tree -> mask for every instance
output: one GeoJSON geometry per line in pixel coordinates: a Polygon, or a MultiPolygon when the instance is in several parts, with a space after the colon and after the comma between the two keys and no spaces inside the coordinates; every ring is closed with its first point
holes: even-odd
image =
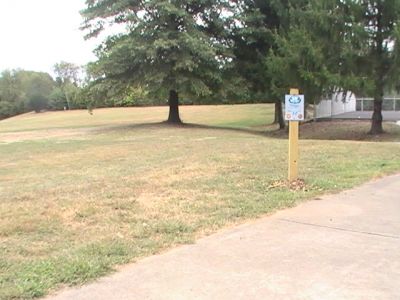
{"type": "Polygon", "coordinates": [[[25,94],[27,101],[32,97],[30,96],[35,96],[40,95],[46,98],[50,95],[55,86],[55,83],[52,77],[48,73],[42,72],[19,70],[16,74],[20,80],[21,84],[21,87],[25,94]]]}
{"type": "Polygon", "coordinates": [[[54,72],[56,75],[56,81],[59,87],[64,94],[66,101],[67,105],[67,109],[71,109],[72,103],[72,99],[76,94],[78,89],[79,81],[79,77],[80,67],[72,63],[62,61],[54,65],[54,72]]]}
{"type": "Polygon", "coordinates": [[[276,99],[282,99],[282,95],[286,94],[290,87],[297,87],[301,89],[302,93],[306,94],[306,100],[311,103],[322,96],[331,85],[326,83],[329,76],[326,66],[330,61],[325,59],[324,50],[325,44],[319,43],[319,38],[328,33],[327,32],[326,26],[322,27],[317,25],[320,21],[325,22],[324,18],[317,17],[317,12],[321,9],[316,9],[311,1],[304,1],[301,6],[291,6],[289,2],[285,12],[285,23],[281,30],[272,33],[274,44],[264,58],[267,76],[270,80],[269,85],[270,94],[276,99]],[[310,14],[312,17],[310,21],[310,14]],[[312,30],[310,34],[310,27],[312,30]]]}
{"type": "Polygon", "coordinates": [[[49,105],[50,109],[55,110],[62,110],[66,107],[68,106],[67,101],[65,97],[65,94],[61,88],[61,87],[58,86],[54,88],[49,96],[49,105]]]}
{"type": "Polygon", "coordinates": [[[400,68],[400,47],[399,43],[400,33],[400,0],[312,0],[308,6],[302,11],[291,10],[291,27],[287,36],[277,36],[278,46],[267,58],[268,69],[272,78],[272,90],[280,93],[292,86],[298,86],[303,90],[309,100],[318,102],[323,95],[341,91],[363,92],[374,96],[374,110],[370,133],[378,134],[383,132],[382,123],[382,104],[384,91],[395,85],[400,68]]]}
{"type": "MultiPolygon", "coordinates": [[[[269,92],[270,88],[269,85],[270,81],[265,71],[265,67],[262,61],[265,56],[274,44],[273,31],[278,29],[280,25],[280,19],[273,1],[253,0],[238,1],[236,13],[236,17],[238,21],[233,31],[235,62],[238,73],[244,77],[250,86],[252,97],[270,98],[269,92]]],[[[285,124],[282,118],[278,118],[278,123],[281,119],[280,128],[284,128],[285,124]]],[[[278,110],[280,102],[278,98],[277,105],[278,110]]]]}
{"type": "Polygon", "coordinates": [[[293,29],[285,36],[281,36],[277,37],[277,48],[266,57],[267,72],[271,78],[271,93],[277,97],[281,97],[292,87],[300,88],[301,93],[305,94],[306,103],[311,103],[318,102],[324,94],[329,94],[333,87],[338,86],[335,74],[330,73],[329,62],[326,58],[324,45],[318,42],[305,28],[298,27],[293,29]]]}
{"type": "Polygon", "coordinates": [[[29,107],[35,111],[36,113],[40,113],[42,110],[47,108],[48,103],[48,99],[44,96],[40,94],[33,94],[29,99],[29,107]]]}
{"type": "MultiPolygon", "coordinates": [[[[6,70],[1,73],[0,80],[0,107],[1,112],[0,117],[2,118],[9,117],[26,112],[32,108],[32,102],[39,103],[38,98],[42,98],[41,102],[48,102],[46,100],[42,100],[48,98],[52,91],[55,87],[55,83],[51,76],[47,73],[21,70],[6,70]],[[32,98],[37,99],[33,101],[32,98]]],[[[47,107],[42,105],[41,110],[47,107]]]]}
{"type": "Polygon", "coordinates": [[[400,73],[400,0],[357,0],[355,5],[349,1],[346,1],[346,9],[354,15],[354,24],[359,29],[357,36],[360,42],[352,49],[358,57],[359,62],[358,67],[358,75],[367,78],[372,85],[364,89],[371,92],[374,98],[374,108],[370,133],[373,134],[379,134],[383,132],[382,102],[383,102],[384,91],[398,84],[397,80],[400,73]]]}
{"type": "Polygon", "coordinates": [[[15,108],[12,103],[11,103],[7,101],[0,101],[0,119],[2,119],[10,117],[14,115],[15,114],[14,111],[15,108]]]}
{"type": "Polygon", "coordinates": [[[57,78],[63,83],[71,83],[77,85],[78,85],[79,81],[79,77],[80,67],[72,63],[71,63],[63,61],[60,62],[55,64],[54,67],[54,71],[55,73],[57,78]]]}
{"type": "Polygon", "coordinates": [[[115,89],[119,87],[121,91],[126,91],[129,86],[141,86],[155,97],[164,97],[168,95],[169,112],[168,123],[181,123],[179,112],[179,97],[199,97],[209,95],[215,87],[220,85],[221,79],[220,69],[228,60],[225,54],[226,49],[214,35],[223,28],[225,1],[197,0],[185,1],[181,0],[165,1],[156,0],[142,1],[130,1],[86,0],[87,8],[81,12],[85,20],[83,29],[90,31],[88,37],[96,36],[104,29],[107,22],[126,25],[126,31],[109,37],[97,50],[98,61],[90,66],[95,78],[95,84],[107,81],[111,82],[115,89]]]}
{"type": "Polygon", "coordinates": [[[268,67],[264,62],[266,55],[268,55],[272,49],[276,49],[277,45],[277,37],[286,35],[289,28],[290,20],[289,15],[290,7],[297,8],[304,6],[309,1],[303,0],[299,1],[283,0],[242,0],[237,2],[235,27],[232,32],[234,44],[235,61],[237,72],[246,79],[249,84],[252,93],[252,97],[256,97],[271,100],[275,103],[275,122],[278,123],[281,129],[285,128],[285,123],[282,112],[282,95],[278,95],[272,92],[271,85],[272,79],[267,69],[268,67]]]}
{"type": "Polygon", "coordinates": [[[22,85],[21,80],[18,75],[18,71],[5,70],[1,73],[0,78],[0,118],[5,118],[24,112],[25,108],[25,94],[22,85]]]}

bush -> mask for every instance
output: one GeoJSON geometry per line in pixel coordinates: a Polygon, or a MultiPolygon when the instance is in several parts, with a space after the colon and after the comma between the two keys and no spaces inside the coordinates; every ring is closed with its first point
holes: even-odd
{"type": "Polygon", "coordinates": [[[2,119],[10,117],[14,115],[15,109],[14,105],[12,103],[5,101],[0,101],[0,119],[2,119]]]}
{"type": "Polygon", "coordinates": [[[66,98],[64,93],[61,88],[57,87],[53,89],[53,90],[49,97],[49,108],[53,110],[63,110],[65,106],[66,107],[68,106],[66,98]]]}
{"type": "Polygon", "coordinates": [[[29,100],[29,107],[35,111],[37,114],[48,107],[48,100],[45,96],[36,94],[36,95],[31,96],[29,100]]]}

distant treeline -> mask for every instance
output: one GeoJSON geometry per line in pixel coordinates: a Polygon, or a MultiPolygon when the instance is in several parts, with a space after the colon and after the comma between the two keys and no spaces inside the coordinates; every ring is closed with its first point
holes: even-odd
{"type": "MultiPolygon", "coordinates": [[[[167,97],[163,95],[155,96],[151,95],[143,88],[139,86],[131,86],[121,92],[120,88],[116,93],[112,85],[91,84],[90,79],[79,79],[83,72],[82,68],[70,63],[62,62],[55,65],[54,70],[56,75],[54,79],[50,74],[43,72],[28,71],[20,69],[14,70],[5,70],[0,73],[0,119],[11,117],[20,114],[32,111],[38,112],[50,110],[90,109],[94,108],[107,107],[150,106],[159,105],[167,105],[167,97]]],[[[237,103],[264,102],[250,99],[257,99],[257,96],[251,97],[247,94],[239,95],[228,95],[216,94],[206,98],[182,97],[181,104],[191,105],[192,104],[214,104],[237,103]]]]}
{"type": "Polygon", "coordinates": [[[6,70],[1,73],[0,78],[0,118],[2,119],[26,112],[33,111],[39,112],[43,110],[59,110],[71,108],[85,108],[86,104],[82,96],[82,89],[75,81],[66,81],[59,77],[53,79],[48,73],[40,72],[28,71],[17,69],[19,70],[6,70]]]}

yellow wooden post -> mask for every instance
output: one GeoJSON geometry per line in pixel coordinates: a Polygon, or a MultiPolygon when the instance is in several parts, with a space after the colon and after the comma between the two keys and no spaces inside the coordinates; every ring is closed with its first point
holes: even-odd
{"type": "MultiPolygon", "coordinates": [[[[299,136],[299,121],[290,121],[289,124],[289,155],[288,176],[288,180],[290,181],[294,181],[298,179],[298,170],[299,148],[298,144],[299,136]]],[[[297,89],[290,89],[290,94],[293,95],[297,95],[299,94],[299,90],[297,89]]]]}

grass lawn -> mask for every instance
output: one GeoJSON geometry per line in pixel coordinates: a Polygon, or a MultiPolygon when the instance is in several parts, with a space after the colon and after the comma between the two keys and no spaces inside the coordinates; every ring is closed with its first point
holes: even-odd
{"type": "Polygon", "coordinates": [[[0,299],[11,299],[39,297],[64,286],[81,284],[108,273],[116,266],[156,253],[173,246],[191,242],[220,228],[250,220],[323,193],[333,192],[352,187],[372,178],[400,170],[400,126],[384,124],[388,133],[379,138],[366,135],[369,122],[325,122],[301,126],[301,152],[300,173],[308,188],[298,191],[292,191],[273,182],[285,179],[287,171],[287,142],[285,134],[268,125],[273,119],[273,105],[237,105],[233,106],[189,106],[181,108],[182,118],[189,125],[173,127],[160,123],[167,117],[167,108],[98,109],[90,116],[86,111],[52,112],[41,114],[27,114],[0,122],[0,299]]]}

